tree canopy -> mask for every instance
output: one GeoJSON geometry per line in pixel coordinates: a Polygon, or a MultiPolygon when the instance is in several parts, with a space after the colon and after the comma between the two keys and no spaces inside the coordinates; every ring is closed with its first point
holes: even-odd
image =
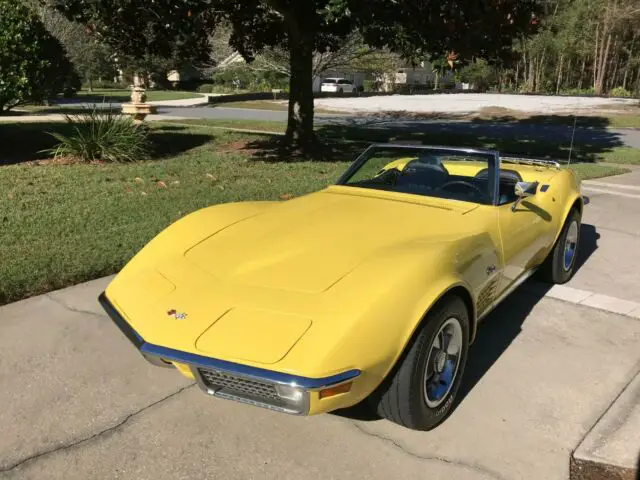
{"type": "Polygon", "coordinates": [[[289,112],[286,139],[290,144],[306,148],[313,143],[313,84],[314,52],[337,51],[354,31],[360,32],[367,45],[374,47],[387,47],[411,60],[423,59],[428,54],[454,50],[464,55],[478,55],[488,59],[502,58],[510,54],[512,40],[536,27],[531,20],[538,12],[537,0],[477,0],[473,2],[458,0],[242,0],[221,0],[172,2],[167,0],[139,0],[135,2],[120,0],[56,0],[58,9],[70,18],[81,22],[120,52],[140,57],[151,54],[174,55],[178,52],[206,52],[212,30],[221,23],[231,26],[230,44],[249,62],[266,48],[278,48],[288,52],[290,66],[289,112]]]}
{"type": "Polygon", "coordinates": [[[61,45],[46,29],[36,14],[19,0],[0,0],[0,113],[24,102],[41,102],[62,92],[67,88],[79,88],[78,78],[61,45]]]}

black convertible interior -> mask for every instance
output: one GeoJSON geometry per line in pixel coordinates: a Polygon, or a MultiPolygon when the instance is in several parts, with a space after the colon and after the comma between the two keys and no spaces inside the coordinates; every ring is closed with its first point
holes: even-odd
{"type": "MultiPolygon", "coordinates": [[[[348,183],[355,186],[393,191],[486,204],[491,204],[491,197],[490,193],[493,181],[490,177],[488,168],[482,169],[473,177],[451,174],[437,156],[424,156],[408,162],[402,169],[393,168],[379,171],[373,178],[348,183]]],[[[500,205],[513,202],[517,199],[514,190],[516,183],[523,180],[517,171],[500,169],[499,201],[500,205]]]]}

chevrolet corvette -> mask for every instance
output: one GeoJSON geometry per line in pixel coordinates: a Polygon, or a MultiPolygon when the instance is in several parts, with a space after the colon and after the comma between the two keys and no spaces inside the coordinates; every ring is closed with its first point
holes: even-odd
{"type": "Polygon", "coordinates": [[[494,151],[461,148],[375,144],[366,149],[336,182],[322,190],[285,201],[250,201],[215,205],[188,214],[157,235],[118,273],[98,300],[111,318],[149,363],[174,369],[197,382],[206,394],[290,414],[309,415],[345,408],[367,400],[380,416],[412,429],[429,430],[441,423],[452,411],[479,323],[509,294],[533,274],[553,284],[569,281],[576,266],[582,212],[586,202],[575,174],[554,162],[505,157],[494,151]]]}

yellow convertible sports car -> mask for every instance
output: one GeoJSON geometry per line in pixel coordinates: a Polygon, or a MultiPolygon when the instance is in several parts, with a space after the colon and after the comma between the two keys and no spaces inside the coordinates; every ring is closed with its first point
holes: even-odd
{"type": "Polygon", "coordinates": [[[159,234],[125,266],[100,297],[100,303],[117,325],[150,363],[173,368],[196,381],[207,394],[292,414],[310,415],[347,407],[367,399],[381,416],[413,429],[429,430],[441,422],[452,409],[478,323],[505,297],[536,271],[550,283],[565,283],[572,275],[576,261],[584,199],[574,173],[554,162],[506,158],[493,151],[444,147],[373,145],[364,151],[333,186],[284,202],[241,202],[212,206],[187,215],[159,234]]]}

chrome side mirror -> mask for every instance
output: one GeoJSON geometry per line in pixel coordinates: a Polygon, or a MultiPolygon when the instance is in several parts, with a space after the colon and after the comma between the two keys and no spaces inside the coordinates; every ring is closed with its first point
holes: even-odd
{"type": "Polygon", "coordinates": [[[538,186],[538,182],[517,182],[514,188],[514,194],[518,197],[512,207],[512,211],[516,210],[520,202],[525,198],[533,196],[536,194],[538,186]]]}

